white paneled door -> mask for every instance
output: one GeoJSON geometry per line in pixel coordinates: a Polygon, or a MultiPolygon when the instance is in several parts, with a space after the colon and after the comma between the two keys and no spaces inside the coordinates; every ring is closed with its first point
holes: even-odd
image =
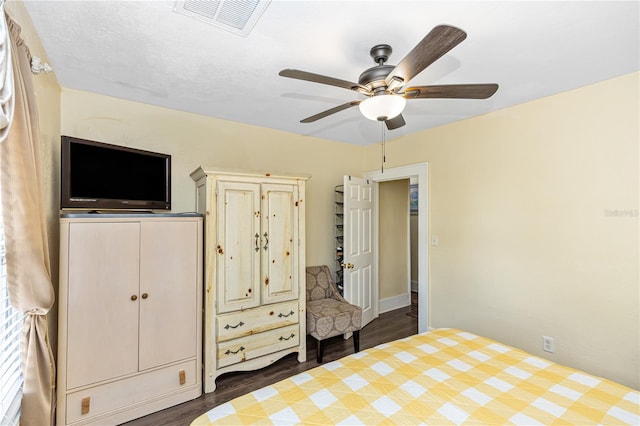
{"type": "Polygon", "coordinates": [[[344,255],[343,265],[344,277],[344,293],[345,299],[363,309],[362,326],[364,326],[378,316],[378,302],[377,287],[375,283],[373,270],[374,256],[373,248],[374,240],[374,221],[373,214],[374,205],[372,184],[368,180],[351,176],[344,176],[344,245],[343,249],[344,255]]]}

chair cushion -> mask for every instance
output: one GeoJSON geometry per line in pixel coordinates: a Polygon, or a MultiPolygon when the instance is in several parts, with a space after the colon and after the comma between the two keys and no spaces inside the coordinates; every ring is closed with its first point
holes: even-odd
{"type": "Polygon", "coordinates": [[[315,300],[307,302],[307,333],[320,340],[361,329],[362,311],[360,307],[330,298],[326,299],[315,300]]]}
{"type": "Polygon", "coordinates": [[[306,268],[306,300],[309,301],[331,298],[333,291],[332,292],[333,281],[330,270],[325,264],[321,266],[311,266],[306,268]]]}

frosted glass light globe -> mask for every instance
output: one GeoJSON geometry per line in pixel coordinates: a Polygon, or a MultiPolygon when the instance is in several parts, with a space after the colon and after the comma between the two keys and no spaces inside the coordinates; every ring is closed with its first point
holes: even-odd
{"type": "Polygon", "coordinates": [[[372,96],[362,101],[359,105],[361,113],[368,119],[376,121],[383,121],[391,119],[399,115],[403,110],[406,104],[406,99],[397,95],[390,95],[386,94],[384,95],[372,96]]]}

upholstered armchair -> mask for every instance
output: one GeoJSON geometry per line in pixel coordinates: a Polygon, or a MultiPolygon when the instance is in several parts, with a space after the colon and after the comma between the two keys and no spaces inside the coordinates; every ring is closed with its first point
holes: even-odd
{"type": "Polygon", "coordinates": [[[362,321],[362,311],[360,307],[348,303],[339,293],[332,278],[331,272],[327,266],[311,266],[306,268],[306,303],[307,333],[317,340],[317,362],[322,364],[323,348],[323,341],[332,337],[352,332],[355,353],[359,351],[359,333],[362,321]]]}

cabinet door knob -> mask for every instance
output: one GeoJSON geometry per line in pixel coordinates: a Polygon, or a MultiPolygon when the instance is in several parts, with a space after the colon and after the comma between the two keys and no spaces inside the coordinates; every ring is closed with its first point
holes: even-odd
{"type": "Polygon", "coordinates": [[[148,297],[148,293],[144,293],[141,295],[142,299],[147,299],[148,297]]]}
{"type": "Polygon", "coordinates": [[[138,297],[137,298],[137,294],[136,296],[135,294],[131,296],[131,300],[134,301],[136,301],[138,297]]]}

